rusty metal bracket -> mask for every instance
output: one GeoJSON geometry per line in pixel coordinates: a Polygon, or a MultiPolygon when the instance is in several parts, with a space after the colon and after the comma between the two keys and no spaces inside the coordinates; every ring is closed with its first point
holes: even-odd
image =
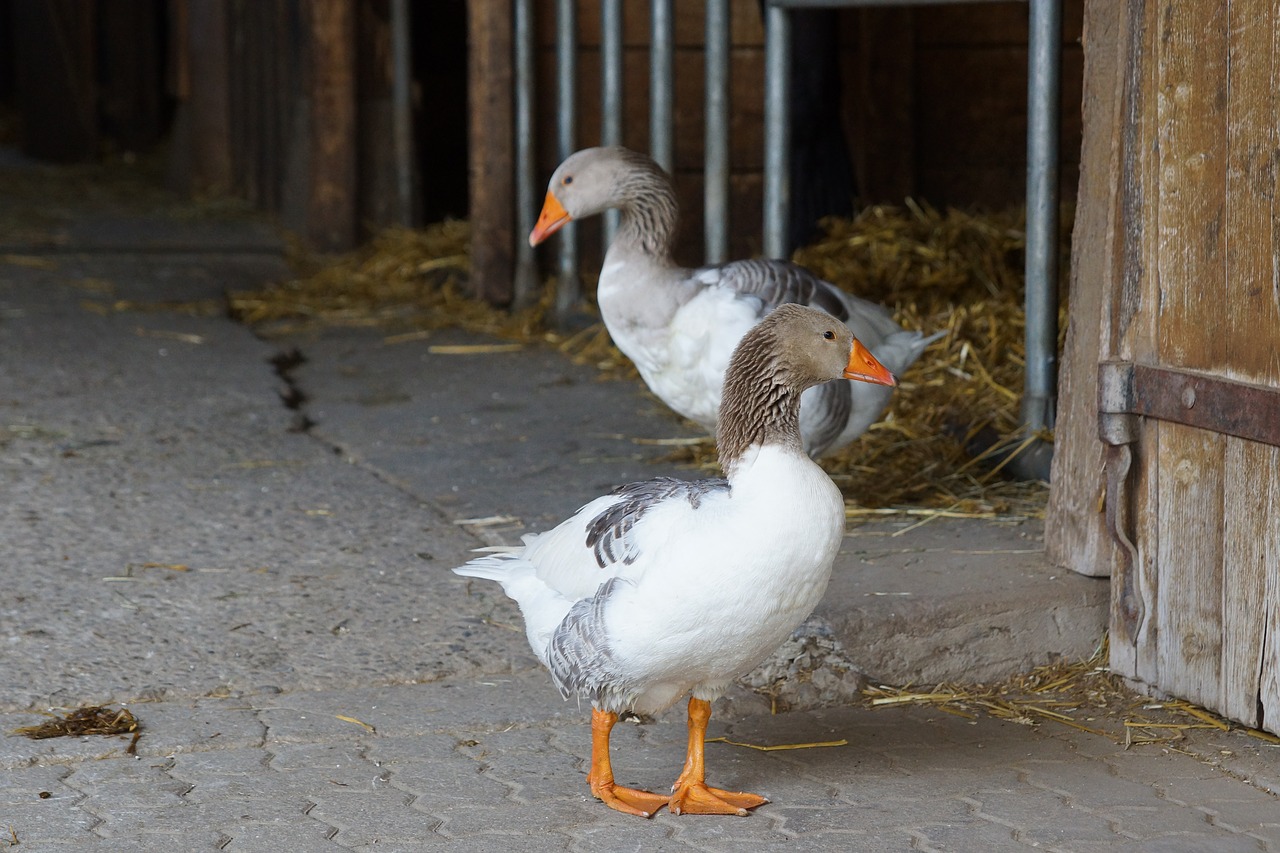
{"type": "Polygon", "coordinates": [[[1105,361],[1099,364],[1099,437],[1110,445],[1131,443],[1137,439],[1137,416],[1169,421],[1280,447],[1280,388],[1244,383],[1198,372],[1117,361],[1105,361]]]}
{"type": "Polygon", "coordinates": [[[1133,477],[1133,445],[1140,437],[1140,417],[1154,418],[1280,446],[1280,388],[1253,385],[1195,372],[1112,360],[1099,363],[1098,384],[1098,427],[1100,439],[1108,445],[1105,458],[1106,481],[1105,514],[1107,529],[1118,547],[1112,576],[1117,594],[1113,602],[1112,640],[1133,643],[1144,621],[1146,607],[1137,570],[1141,554],[1132,534],[1131,484],[1133,477]]]}

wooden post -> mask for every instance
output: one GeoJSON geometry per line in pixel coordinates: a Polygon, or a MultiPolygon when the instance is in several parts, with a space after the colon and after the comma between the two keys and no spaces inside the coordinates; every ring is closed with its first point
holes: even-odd
{"type": "Polygon", "coordinates": [[[1111,576],[1115,554],[1100,503],[1106,485],[1103,468],[1104,446],[1098,437],[1097,406],[1097,371],[1101,353],[1107,349],[1104,306],[1114,283],[1120,280],[1125,231],[1118,206],[1119,196],[1127,37],[1123,3],[1086,2],[1084,22],[1085,64],[1084,128],[1071,269],[1069,321],[1060,377],[1050,498],[1045,531],[1047,556],[1052,562],[1088,576],[1111,576]]]}
{"type": "Polygon", "coordinates": [[[514,193],[512,27],[512,11],[508,0],[468,0],[469,28],[470,213],[472,240],[472,289],[476,296],[496,305],[508,305],[513,297],[514,261],[514,193]]]}
{"type": "Polygon", "coordinates": [[[169,173],[171,186],[177,191],[185,194],[224,195],[231,191],[233,182],[230,142],[230,78],[226,4],[217,0],[170,0],[171,60],[169,89],[178,101],[171,134],[169,173]]]}
{"type": "Polygon", "coordinates": [[[310,0],[305,6],[310,39],[309,84],[310,98],[308,196],[306,215],[306,234],[312,245],[323,250],[345,250],[355,245],[357,220],[356,189],[356,9],[353,0],[310,0]]]}

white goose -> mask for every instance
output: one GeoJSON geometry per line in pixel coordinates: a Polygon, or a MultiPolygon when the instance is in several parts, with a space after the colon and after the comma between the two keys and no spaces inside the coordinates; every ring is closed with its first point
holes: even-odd
{"type": "MultiPolygon", "coordinates": [[[[723,380],[732,350],[747,330],[780,304],[797,303],[821,309],[842,320],[875,357],[897,375],[906,370],[935,338],[899,328],[886,308],[847,293],[789,261],[745,260],[696,269],[681,268],[670,257],[679,212],[669,176],[647,156],[621,147],[583,149],[567,158],[553,174],[538,222],[528,238],[535,246],[568,222],[618,207],[620,224],[604,258],[596,296],[603,321],[618,348],[633,361],[650,389],[671,408],[715,433],[723,380]]],[[[804,394],[799,420],[805,449],[814,458],[850,443],[879,418],[891,397],[889,388],[839,380],[812,388],[804,394]]]]}
{"type": "Polygon", "coordinates": [[[844,500],[829,478],[803,451],[797,417],[803,390],[834,377],[892,386],[896,379],[831,315],[790,304],[777,308],[742,339],[729,364],[717,438],[720,463],[728,478],[687,481],[664,477],[627,485],[594,500],[549,532],[525,537],[524,548],[477,558],[453,570],[460,575],[496,580],[521,609],[529,643],[564,696],[580,695],[592,702],[592,759],[588,780],[593,795],[618,811],[648,817],[665,804],[675,813],[744,814],[767,800],[755,794],[724,791],[705,785],[703,746],[711,701],[777,647],[823,596],[844,530],[844,500]],[[659,712],[690,692],[688,759],[669,796],[615,785],[610,762],[608,737],[620,711],[659,712]]]}

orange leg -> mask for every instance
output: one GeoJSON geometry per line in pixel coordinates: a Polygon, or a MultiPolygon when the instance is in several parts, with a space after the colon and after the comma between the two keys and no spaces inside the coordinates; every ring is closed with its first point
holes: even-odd
{"type": "Polygon", "coordinates": [[[708,701],[691,698],[688,707],[688,721],[689,737],[686,763],[674,786],[668,807],[675,814],[730,814],[746,816],[749,810],[768,802],[766,798],[751,793],[731,792],[709,787],[705,783],[704,748],[707,724],[710,717],[710,705],[708,701]]]}
{"type": "Polygon", "coordinates": [[[587,777],[592,794],[610,807],[624,813],[648,818],[668,802],[668,797],[641,790],[622,787],[615,784],[610,762],[609,743],[610,732],[617,720],[617,714],[592,708],[592,752],[591,769],[587,777]]]}

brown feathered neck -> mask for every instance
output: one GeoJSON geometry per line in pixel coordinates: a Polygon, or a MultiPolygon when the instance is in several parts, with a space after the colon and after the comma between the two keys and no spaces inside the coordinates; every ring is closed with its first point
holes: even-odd
{"type": "Polygon", "coordinates": [[[611,247],[625,250],[638,251],[659,261],[669,261],[678,222],[678,208],[675,194],[670,178],[654,161],[644,155],[620,148],[610,150],[621,164],[612,194],[620,211],[619,227],[611,247]]]}
{"type": "Polygon", "coordinates": [[[749,447],[771,445],[795,449],[799,455],[804,456],[799,426],[800,393],[813,382],[795,375],[783,362],[781,355],[784,345],[772,324],[764,323],[756,326],[740,341],[726,373],[717,423],[717,449],[721,468],[730,479],[749,447]]]}

